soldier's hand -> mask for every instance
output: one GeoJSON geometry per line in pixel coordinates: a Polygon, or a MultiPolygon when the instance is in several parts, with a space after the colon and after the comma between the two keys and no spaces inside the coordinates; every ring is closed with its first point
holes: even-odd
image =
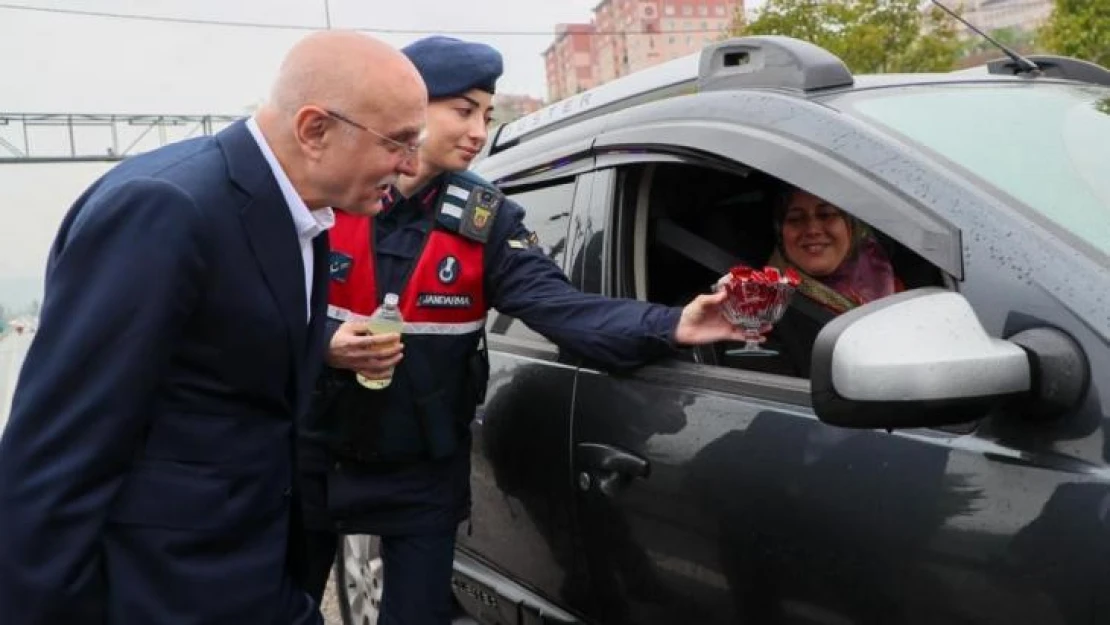
{"type": "Polygon", "coordinates": [[[330,367],[353,370],[371,379],[387,377],[389,373],[402,359],[403,345],[400,335],[395,333],[372,335],[367,331],[365,323],[348,321],[342,324],[332,337],[326,360],[330,367]]]}
{"type": "MultiPolygon", "coordinates": [[[[725,289],[717,289],[714,293],[697,296],[693,301],[683,308],[679,323],[675,331],[675,342],[684,345],[697,345],[713,343],[726,340],[737,341],[744,341],[744,332],[725,318],[721,311],[721,306],[727,296],[725,289]]],[[[765,332],[771,330],[769,325],[762,330],[765,332]]]]}

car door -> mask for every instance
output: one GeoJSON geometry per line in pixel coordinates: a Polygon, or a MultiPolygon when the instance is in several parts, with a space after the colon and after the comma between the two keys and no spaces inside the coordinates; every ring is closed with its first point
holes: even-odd
{"type": "MultiPolygon", "coordinates": [[[[571,406],[575,369],[561,354],[557,347],[517,319],[492,310],[487,323],[487,338],[490,351],[490,377],[486,399],[473,423],[472,480],[472,518],[460,531],[460,549],[492,568],[501,582],[521,586],[540,596],[559,598],[576,555],[570,543],[572,489],[568,456],[571,406]]],[[[590,180],[573,177],[503,186],[506,196],[526,209],[525,225],[537,234],[542,251],[566,271],[569,234],[573,208],[589,198],[590,180]]],[[[520,587],[509,592],[503,586],[481,592],[495,591],[514,615],[520,587]]]]}
{"type": "MultiPolygon", "coordinates": [[[[1074,563],[1046,553],[1048,536],[1072,525],[1102,554],[1106,513],[1097,504],[1106,488],[1078,459],[1055,462],[1056,454],[1038,450],[1035,424],[1003,440],[976,423],[951,431],[929,430],[886,431],[841,429],[822,424],[812,413],[809,380],[711,364],[688,352],[620,376],[583,368],[577,383],[572,434],[578,527],[586,560],[573,605],[596,623],[1019,623],[1089,623],[1097,584],[1076,573],[1106,570],[1086,556],[1074,563]],[[1046,565],[1067,584],[1051,581],[1046,565]]],[[[767,162],[792,164],[790,173],[765,164],[761,172],[790,180],[845,207],[886,207],[883,222],[918,257],[941,260],[932,266],[956,289],[962,266],[943,262],[961,249],[960,231],[934,213],[892,198],[865,176],[831,176],[833,164],[801,155],[772,153],[767,162]]],[[[651,263],[650,232],[635,215],[651,215],[653,164],[614,173],[609,196],[616,239],[603,263],[614,295],[648,297],[681,294],[681,289],[657,289],[641,274],[676,262],[651,263]],[[623,184],[637,185],[641,192],[618,188],[623,184]]],[[[694,264],[711,262],[704,253],[695,253],[694,264]]],[[[704,290],[709,283],[701,280],[690,291],[704,290]]],[[[1069,540],[1066,555],[1077,555],[1069,540]]]]}

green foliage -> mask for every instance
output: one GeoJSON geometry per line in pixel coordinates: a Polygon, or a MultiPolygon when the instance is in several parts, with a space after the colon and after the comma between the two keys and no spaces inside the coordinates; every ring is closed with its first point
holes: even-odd
{"type": "MultiPolygon", "coordinates": [[[[989,34],[992,38],[1004,45],[1021,52],[1027,51],[1034,47],[1035,39],[1035,32],[1009,27],[993,30],[989,34]]],[[[1001,57],[1001,52],[992,43],[975,35],[969,42],[967,49],[967,54],[994,53],[1001,57]]]]}
{"type": "Polygon", "coordinates": [[[1110,67],[1110,0],[1056,0],[1053,14],[1040,30],[1038,46],[1055,53],[1084,59],[1106,67],[1110,67]]]}
{"type": "Polygon", "coordinates": [[[730,33],[735,36],[769,34],[790,36],[811,42],[826,49],[840,57],[854,73],[950,71],[962,52],[962,45],[957,36],[957,22],[935,7],[923,12],[917,0],[768,0],[754,19],[747,23],[739,16],[730,33]]]}

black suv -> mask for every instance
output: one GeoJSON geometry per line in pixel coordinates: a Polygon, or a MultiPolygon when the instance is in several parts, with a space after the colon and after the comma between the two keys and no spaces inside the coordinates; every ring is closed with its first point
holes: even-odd
{"type": "MultiPolygon", "coordinates": [[[[607,373],[560,350],[514,318],[491,314],[492,375],[488,398],[473,423],[473,519],[461,529],[454,584],[459,605],[473,618],[488,624],[995,624],[1110,623],[1110,409],[1110,235],[1110,72],[1062,57],[1014,58],[955,73],[855,76],[828,51],[790,38],[754,37],[730,40],[571,98],[499,129],[476,170],[525,207],[544,250],[581,290],[676,305],[705,290],[734,263],[762,267],[773,248],[771,191],[788,183],[826,199],[877,229],[907,290],[826,321],[812,348],[809,380],[768,369],[765,359],[734,357],[719,347],[691,350],[632,372],[607,373]]],[[[337,569],[341,594],[358,619],[377,579],[363,538],[350,538],[337,569]]]]}

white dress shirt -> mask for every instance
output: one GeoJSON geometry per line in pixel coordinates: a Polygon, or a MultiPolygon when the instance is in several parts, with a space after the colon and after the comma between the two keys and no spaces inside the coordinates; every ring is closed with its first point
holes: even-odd
{"type": "Polygon", "coordinates": [[[253,116],[247,120],[246,125],[259,147],[275,178],[290,211],[297,232],[303,264],[306,299],[306,310],[309,321],[311,320],[311,303],[313,284],[314,252],[312,242],[314,238],[333,226],[336,220],[332,208],[326,208],[310,211],[293,186],[267,142],[253,116]]]}

